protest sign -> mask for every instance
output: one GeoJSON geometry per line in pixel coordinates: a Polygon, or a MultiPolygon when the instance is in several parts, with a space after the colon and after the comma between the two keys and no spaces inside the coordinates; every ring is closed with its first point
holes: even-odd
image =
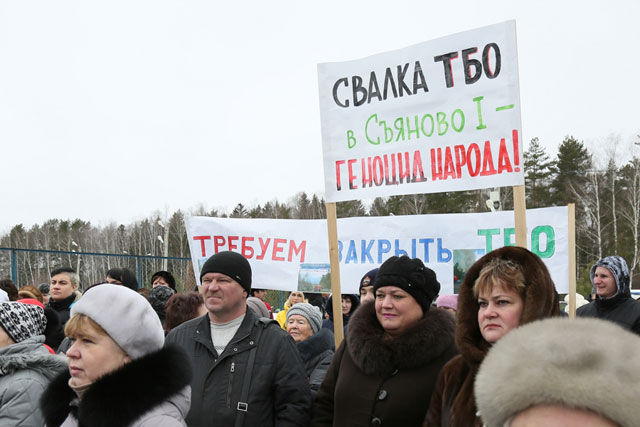
{"type": "MultiPolygon", "coordinates": [[[[431,215],[345,218],[338,220],[338,253],[342,294],[357,293],[360,279],[369,270],[378,266],[390,256],[405,254],[413,258],[419,258],[435,271],[442,287],[441,295],[456,292],[469,266],[485,253],[507,244],[514,245],[514,219],[511,210],[492,213],[431,215]]],[[[301,290],[307,292],[331,292],[326,220],[234,219],[203,217],[188,217],[185,221],[196,278],[204,261],[214,253],[225,250],[232,250],[243,254],[250,262],[253,272],[253,287],[280,290],[301,290]]],[[[528,237],[530,249],[542,258],[549,269],[559,292],[568,293],[568,207],[527,210],[528,237]]]]}
{"type": "Polygon", "coordinates": [[[515,21],[509,21],[353,61],[319,64],[318,69],[326,200],[332,202],[406,194],[454,191],[523,184],[522,147],[515,21]]]}

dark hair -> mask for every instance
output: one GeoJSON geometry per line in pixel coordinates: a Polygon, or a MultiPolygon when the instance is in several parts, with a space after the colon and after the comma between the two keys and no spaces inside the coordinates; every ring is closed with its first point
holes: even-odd
{"type": "Polygon", "coordinates": [[[69,267],[62,267],[52,270],[50,276],[52,278],[57,275],[59,274],[63,274],[67,275],[71,283],[71,285],[75,285],[77,288],[79,285],[80,279],[78,274],[73,268],[69,267]]]}
{"type": "Polygon", "coordinates": [[[18,294],[18,290],[14,282],[10,279],[4,279],[0,280],[0,289],[4,290],[8,295],[10,301],[15,301],[19,298],[18,294]]]}
{"type": "Polygon", "coordinates": [[[136,277],[134,273],[129,270],[125,268],[113,268],[108,271],[106,275],[112,278],[121,282],[125,286],[137,292],[139,288],[138,282],[136,277]]]}
{"type": "Polygon", "coordinates": [[[198,316],[199,307],[205,303],[202,296],[200,293],[192,291],[171,296],[166,304],[166,315],[164,325],[165,333],[181,324],[198,316]]]}
{"type": "Polygon", "coordinates": [[[265,289],[253,288],[252,288],[250,293],[250,297],[251,296],[255,297],[255,292],[261,291],[265,291],[265,289]]]}
{"type": "Polygon", "coordinates": [[[51,271],[51,277],[52,277],[58,274],[65,273],[76,273],[76,271],[71,267],[60,267],[51,271]]]}
{"type": "Polygon", "coordinates": [[[176,290],[175,285],[175,279],[173,275],[169,272],[167,271],[159,271],[155,273],[154,273],[151,278],[151,283],[153,286],[153,282],[159,277],[163,278],[170,288],[171,288],[175,291],[176,290]]]}

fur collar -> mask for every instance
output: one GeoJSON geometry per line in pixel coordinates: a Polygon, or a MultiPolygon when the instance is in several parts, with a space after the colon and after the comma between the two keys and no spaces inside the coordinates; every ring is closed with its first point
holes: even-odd
{"type": "Polygon", "coordinates": [[[327,350],[333,350],[335,346],[334,336],[329,329],[321,328],[318,332],[307,339],[296,343],[297,348],[303,361],[306,362],[327,350]]]}
{"type": "Polygon", "coordinates": [[[491,345],[484,340],[479,329],[477,315],[479,307],[477,300],[473,294],[473,286],[483,266],[494,258],[510,259],[523,266],[525,280],[524,307],[520,324],[522,325],[543,318],[555,316],[560,316],[559,302],[555,287],[547,268],[541,259],[526,249],[518,247],[507,246],[493,251],[485,255],[473,265],[465,275],[459,293],[456,332],[456,343],[461,354],[475,372],[489,350],[491,345]]]}
{"type": "MultiPolygon", "coordinates": [[[[118,370],[106,375],[93,383],[84,394],[74,415],[78,420],[79,426],[104,427],[128,426],[143,414],[179,392],[191,382],[190,361],[181,349],[174,347],[166,347],[127,364],[118,370]]],[[[68,385],[69,373],[64,372],[53,380],[43,394],[41,400],[41,407],[47,426],[60,426],[69,415],[71,402],[77,397],[68,385]]]]}
{"type": "Polygon", "coordinates": [[[430,309],[418,323],[405,331],[401,336],[393,337],[388,336],[378,321],[373,303],[364,303],[354,314],[349,324],[346,342],[347,348],[354,362],[362,372],[368,375],[386,376],[392,373],[395,369],[410,369],[422,366],[441,355],[454,344],[454,317],[442,310],[430,309]]]}

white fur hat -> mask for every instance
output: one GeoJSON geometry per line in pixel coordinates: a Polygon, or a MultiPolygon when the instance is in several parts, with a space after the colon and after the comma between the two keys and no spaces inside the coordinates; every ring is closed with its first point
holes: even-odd
{"type": "Polygon", "coordinates": [[[133,359],[139,358],[149,353],[161,349],[164,343],[164,335],[162,326],[156,313],[145,297],[122,285],[102,284],[88,289],[80,300],[71,307],[71,316],[78,314],[85,314],[102,327],[115,342],[133,359]]]}
{"type": "Polygon", "coordinates": [[[637,425],[640,420],[640,337],[624,329],[612,322],[591,318],[568,319],[564,318],[552,318],[527,324],[512,331],[496,343],[485,358],[475,379],[475,394],[477,407],[486,426],[502,426],[521,411],[540,404],[551,404],[592,411],[623,426],[637,425]]]}

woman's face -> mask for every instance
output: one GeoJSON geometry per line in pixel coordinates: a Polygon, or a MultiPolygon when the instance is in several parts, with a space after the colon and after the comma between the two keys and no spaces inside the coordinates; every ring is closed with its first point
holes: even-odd
{"type": "Polygon", "coordinates": [[[286,325],[287,331],[296,342],[305,340],[313,335],[313,331],[309,323],[305,317],[301,315],[290,315],[286,325]]]}
{"type": "Polygon", "coordinates": [[[524,306],[523,299],[517,291],[509,289],[505,289],[500,286],[493,286],[490,292],[481,293],[478,297],[478,323],[482,336],[488,343],[493,344],[505,335],[511,330],[517,327],[520,323],[524,306]]]}
{"type": "Polygon", "coordinates": [[[92,383],[99,378],[109,373],[118,369],[127,363],[131,361],[129,357],[109,336],[101,333],[88,325],[83,332],[74,337],[70,337],[72,344],[66,354],[68,361],[68,365],[72,380],[73,386],[80,386],[92,383]]]}
{"type": "Polygon", "coordinates": [[[304,301],[304,294],[301,292],[297,292],[293,291],[295,292],[291,292],[289,299],[290,305],[291,306],[304,301]]]}
{"type": "Polygon", "coordinates": [[[406,329],[412,326],[416,323],[423,317],[423,313],[422,309],[418,303],[410,294],[398,287],[394,286],[384,286],[379,288],[376,292],[375,306],[377,319],[386,332],[391,335],[397,335],[401,333],[406,329]]]}
{"type": "Polygon", "coordinates": [[[341,299],[341,310],[343,315],[349,315],[352,307],[352,303],[351,299],[347,296],[342,296],[341,299]]]}
{"type": "Polygon", "coordinates": [[[2,348],[6,347],[15,343],[12,338],[8,335],[4,329],[4,328],[0,327],[0,348],[2,348]]]}

